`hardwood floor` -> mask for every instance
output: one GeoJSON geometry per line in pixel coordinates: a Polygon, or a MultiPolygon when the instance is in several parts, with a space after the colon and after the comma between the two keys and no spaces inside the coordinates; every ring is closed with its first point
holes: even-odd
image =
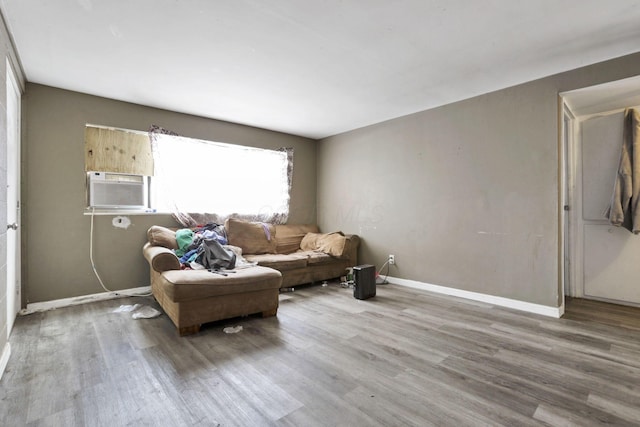
{"type": "Polygon", "coordinates": [[[354,299],[351,291],[332,283],[328,287],[312,286],[282,295],[277,318],[250,317],[204,325],[199,334],[181,338],[166,315],[155,319],[132,320],[129,313],[111,312],[122,304],[144,303],[157,307],[152,299],[135,298],[106,301],[18,317],[11,339],[12,356],[0,384],[0,424],[4,426],[193,426],[417,426],[640,425],[640,310],[583,300],[569,300],[565,318],[553,319],[392,285],[378,286],[376,298],[363,301],[354,299]],[[223,327],[242,325],[244,330],[235,334],[223,333],[223,327]]]}

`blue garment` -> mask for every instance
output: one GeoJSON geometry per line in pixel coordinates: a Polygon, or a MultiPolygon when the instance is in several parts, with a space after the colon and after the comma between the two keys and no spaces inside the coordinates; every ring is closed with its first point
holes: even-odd
{"type": "Polygon", "coordinates": [[[181,257],[180,258],[180,263],[183,264],[193,261],[197,255],[198,248],[191,250],[187,252],[181,257]]]}
{"type": "Polygon", "coordinates": [[[215,231],[213,230],[205,230],[201,232],[203,239],[214,239],[220,243],[221,245],[225,245],[229,243],[228,242],[226,238],[215,231]]]}
{"type": "Polygon", "coordinates": [[[200,227],[196,232],[202,235],[204,239],[214,239],[222,245],[228,244],[228,241],[224,227],[225,226],[215,223],[209,223],[200,227]]]}

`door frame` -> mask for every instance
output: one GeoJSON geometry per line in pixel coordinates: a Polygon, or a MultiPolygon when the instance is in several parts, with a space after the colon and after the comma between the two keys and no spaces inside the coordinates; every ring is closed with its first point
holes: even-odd
{"type": "Polygon", "coordinates": [[[580,197],[579,184],[576,179],[580,165],[578,161],[579,155],[578,137],[579,128],[576,117],[567,103],[562,98],[561,105],[561,118],[560,116],[562,148],[561,174],[563,178],[561,186],[561,216],[562,238],[560,246],[561,272],[561,289],[563,296],[582,297],[582,292],[577,282],[579,275],[578,263],[581,258],[579,252],[579,233],[577,233],[577,217],[581,202],[580,197]]]}
{"type": "MultiPolygon", "coordinates": [[[[559,227],[564,230],[560,233],[559,256],[561,273],[559,273],[560,289],[568,297],[585,298],[584,255],[584,235],[582,221],[583,188],[582,177],[583,168],[582,159],[582,126],[586,120],[605,113],[612,113],[617,110],[621,111],[630,106],[640,106],[640,74],[629,77],[565,91],[559,93],[558,125],[560,145],[559,156],[565,156],[559,162],[559,174],[562,181],[559,185],[559,227]],[[571,128],[564,138],[565,115],[568,115],[571,128]],[[565,211],[566,217],[562,215],[564,200],[568,201],[570,211],[565,211]]],[[[618,304],[625,304],[625,302],[588,296],[587,298],[600,300],[618,304]]]]}

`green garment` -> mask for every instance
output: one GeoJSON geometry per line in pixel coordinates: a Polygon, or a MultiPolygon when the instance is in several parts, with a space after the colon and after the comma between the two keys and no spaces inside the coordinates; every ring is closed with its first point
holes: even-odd
{"type": "Polygon", "coordinates": [[[176,239],[178,247],[175,252],[178,257],[182,257],[187,251],[187,248],[192,244],[194,237],[194,232],[190,229],[181,229],[176,231],[176,239]]]}

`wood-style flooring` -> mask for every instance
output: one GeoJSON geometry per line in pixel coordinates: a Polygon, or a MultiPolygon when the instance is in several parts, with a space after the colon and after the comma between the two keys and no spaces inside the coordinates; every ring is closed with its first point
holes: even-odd
{"type": "Polygon", "coordinates": [[[152,298],[127,298],[94,303],[18,317],[10,341],[13,353],[0,384],[0,426],[429,426],[640,425],[640,310],[585,300],[570,300],[563,319],[549,318],[393,285],[378,286],[376,298],[364,301],[353,299],[352,291],[331,283],[328,287],[312,286],[282,294],[277,318],[248,317],[205,325],[199,334],[181,338],[166,315],[153,319],[132,320],[130,314],[111,312],[122,304],[142,303],[157,307],[152,298]],[[244,330],[234,334],[223,333],[223,327],[241,325],[244,330]]]}

